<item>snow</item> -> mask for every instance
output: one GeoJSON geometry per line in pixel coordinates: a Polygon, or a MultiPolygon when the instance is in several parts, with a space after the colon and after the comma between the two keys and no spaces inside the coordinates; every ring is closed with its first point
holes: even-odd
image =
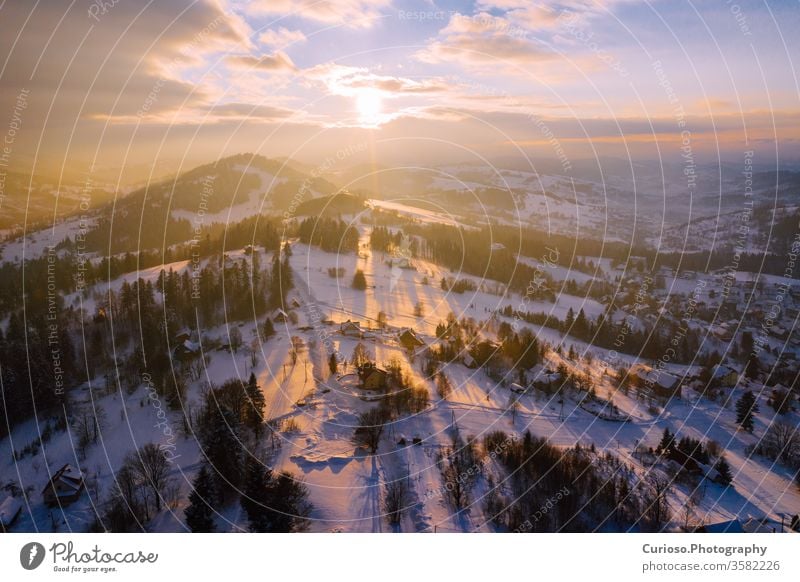
{"type": "Polygon", "coordinates": [[[197,212],[181,209],[171,210],[172,219],[185,219],[191,222],[200,221],[206,224],[217,223],[235,223],[254,215],[260,214],[271,207],[268,191],[274,186],[285,182],[289,179],[283,177],[279,177],[260,169],[248,166],[237,165],[232,168],[237,171],[257,175],[260,181],[260,186],[248,192],[246,201],[231,206],[215,213],[206,213],[200,216],[197,212]]]}
{"type": "Polygon", "coordinates": [[[423,222],[439,224],[458,227],[463,226],[458,220],[450,215],[446,216],[440,213],[434,211],[407,205],[400,202],[371,199],[367,201],[367,205],[372,208],[395,212],[414,218],[423,222]]]}
{"type": "MultiPolygon", "coordinates": [[[[275,440],[259,443],[273,468],[290,471],[305,481],[313,506],[311,531],[390,532],[382,507],[383,486],[388,481],[403,479],[410,485],[411,506],[397,530],[404,531],[491,531],[481,500],[487,484],[479,479],[468,508],[458,514],[448,505],[435,458],[455,432],[479,438],[498,429],[519,437],[526,429],[560,447],[592,443],[644,472],[643,462],[633,454],[636,446],[656,447],[664,429],[703,440],[712,439],[724,447],[734,478],[734,488],[709,483],[697,512],[706,523],[763,516],[779,520],[782,513],[797,513],[800,497],[789,470],[745,451],[764,432],[772,414],[763,399],[754,435],[738,430],[730,401],[725,405],[702,398],[670,401],[661,411],[651,409],[638,399],[617,389],[616,382],[597,362],[609,359],[609,352],[563,336],[558,330],[529,326],[540,339],[594,353],[595,365],[571,362],[551,351],[541,369],[564,365],[581,374],[590,374],[596,385],[596,400],[574,391],[551,397],[536,391],[519,394],[489,379],[484,371],[453,363],[444,368],[455,389],[445,401],[437,396],[435,386],[397,343],[397,330],[411,328],[427,343],[435,341],[435,326],[451,312],[483,322],[505,305],[519,306],[521,298],[475,280],[480,289],[459,295],[442,291],[438,283],[448,270],[416,258],[409,269],[395,269],[381,253],[365,251],[360,255],[327,253],[294,241],[290,263],[297,284],[289,298],[298,300],[298,324],[276,323],[276,335],[263,344],[254,368],[247,352],[208,351],[203,348],[214,338],[226,343],[231,327],[240,329],[246,346],[256,337],[256,321],[234,322],[203,330],[197,342],[208,359],[200,378],[189,383],[186,405],[196,411],[206,386],[254,372],[267,402],[266,416],[276,428],[275,440]],[[352,368],[331,376],[327,360],[331,349],[347,360],[361,341],[381,365],[396,357],[415,384],[428,388],[431,405],[423,411],[394,421],[387,426],[376,456],[359,449],[350,441],[359,415],[374,406],[353,380],[352,368]],[[349,319],[361,324],[364,339],[342,336],[338,324],[349,319]],[[369,286],[364,292],[352,289],[348,283],[356,269],[363,269],[369,286]],[[292,336],[300,337],[304,345],[295,364],[290,357],[292,336]],[[389,330],[377,330],[377,312],[386,313],[389,330]],[[328,267],[345,267],[344,278],[329,278],[328,267]],[[620,410],[618,418],[607,418],[611,403],[620,410]],[[423,317],[413,315],[416,303],[423,303],[423,317]],[[519,406],[513,415],[509,407],[514,401],[519,406]],[[330,317],[334,325],[319,322],[330,317]]],[[[99,442],[88,447],[85,458],[78,452],[74,432],[58,433],[37,454],[15,459],[13,454],[37,438],[43,425],[25,421],[0,443],[0,473],[4,482],[15,479],[34,486],[14,531],[42,529],[77,530],[88,528],[96,511],[96,491],[109,492],[124,457],[145,442],[165,443],[168,437],[158,425],[162,409],[174,434],[175,456],[170,472],[178,491],[178,501],[164,509],[148,526],[152,531],[184,531],[183,511],[193,478],[202,459],[196,442],[183,433],[178,413],[150,399],[144,383],[128,393],[97,379],[77,392],[75,407],[103,408],[106,419],[99,442]],[[44,507],[39,493],[51,474],[68,462],[87,476],[87,492],[62,512],[44,507]]],[[[544,311],[563,319],[569,309],[595,317],[604,311],[601,304],[591,299],[560,294],[556,302],[527,302],[526,311],[544,311]]],[[[142,278],[155,281],[162,269],[186,270],[187,260],[130,273],[99,285],[87,295],[142,278]]],[[[244,531],[247,525],[237,503],[220,508],[216,520],[220,531],[244,531]]],[[[682,485],[674,488],[671,505],[678,508],[692,492],[682,485]]],[[[582,274],[559,267],[551,273],[558,280],[575,279],[582,274]]],[[[668,287],[694,288],[695,281],[668,280],[668,287]]],[[[491,338],[497,322],[509,319],[498,316],[482,333],[491,338]]],[[[435,216],[413,209],[419,219],[436,220],[435,216]]],[[[678,375],[686,368],[672,364],[667,370],[678,375]]],[[[632,357],[618,356],[627,367],[635,363],[632,357]]],[[[798,414],[792,411],[786,421],[798,424],[798,414]]],[[[397,203],[380,203],[382,207],[396,209],[397,203]]],[[[362,245],[368,241],[368,231],[362,231],[362,245]]],[[[260,263],[269,265],[266,253],[260,263]]]]}
{"type": "Polygon", "coordinates": [[[48,228],[33,232],[6,243],[2,247],[2,261],[14,261],[29,260],[43,257],[48,252],[48,248],[56,246],[69,236],[74,243],[76,236],[94,228],[97,218],[89,217],[74,217],[55,224],[48,228]]]}

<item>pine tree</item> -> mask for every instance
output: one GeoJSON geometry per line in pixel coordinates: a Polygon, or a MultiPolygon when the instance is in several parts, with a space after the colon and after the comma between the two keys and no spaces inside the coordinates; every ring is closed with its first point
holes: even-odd
{"type": "Polygon", "coordinates": [[[247,515],[250,531],[257,532],[271,532],[271,512],[269,507],[268,486],[272,479],[271,470],[263,465],[259,460],[251,456],[246,460],[243,494],[240,501],[242,507],[247,515]]]}
{"type": "Polygon", "coordinates": [[[251,373],[249,380],[245,388],[249,401],[245,411],[248,426],[254,431],[256,437],[260,437],[264,418],[265,398],[258,384],[254,373],[251,373]]]}
{"type": "Polygon", "coordinates": [[[184,511],[187,525],[193,533],[208,533],[215,531],[215,526],[212,515],[212,506],[216,501],[216,490],[212,476],[204,463],[193,482],[193,488],[192,492],[189,496],[189,505],[184,511]]]}
{"type": "Polygon", "coordinates": [[[581,308],[576,319],[575,318],[573,334],[577,337],[582,339],[586,339],[589,327],[589,324],[585,314],[583,308],[581,308]]]}
{"type": "Polygon", "coordinates": [[[758,359],[751,354],[745,366],[744,373],[747,378],[751,380],[757,380],[759,370],[758,365],[758,359]]]}
{"type": "Polygon", "coordinates": [[[359,290],[365,290],[367,287],[367,283],[365,275],[363,271],[359,269],[355,273],[353,277],[352,284],[352,288],[359,290]]]}
{"type": "Polygon", "coordinates": [[[736,405],[737,419],[737,423],[745,430],[749,432],[753,432],[753,415],[759,411],[758,406],[753,392],[748,390],[742,396],[738,401],[736,405]]]}
{"type": "Polygon", "coordinates": [[[656,451],[660,454],[664,453],[665,454],[669,453],[674,447],[675,442],[675,435],[670,432],[668,428],[665,428],[663,432],[662,438],[657,447],[656,451]]]}
{"type": "Polygon", "coordinates": [[[732,481],[733,477],[731,472],[730,467],[724,456],[721,456],[717,462],[715,468],[719,476],[720,482],[725,485],[729,485],[732,481]]]}
{"type": "Polygon", "coordinates": [[[291,533],[305,530],[307,526],[307,519],[313,507],[308,501],[308,491],[305,485],[291,474],[286,472],[281,472],[271,481],[268,492],[270,506],[273,510],[272,515],[271,531],[279,533],[291,533]]]}
{"type": "Polygon", "coordinates": [[[267,318],[264,323],[262,328],[263,332],[263,338],[266,340],[275,335],[275,330],[274,325],[270,318],[267,318]]]}
{"type": "Polygon", "coordinates": [[[338,370],[338,360],[335,352],[332,352],[329,361],[329,368],[331,375],[335,375],[338,370]]]}
{"type": "Polygon", "coordinates": [[[200,442],[202,450],[211,468],[216,475],[217,486],[219,491],[229,493],[235,490],[241,481],[242,473],[242,447],[240,434],[240,427],[238,417],[227,408],[212,401],[206,404],[200,423],[200,442]]]}
{"type": "Polygon", "coordinates": [[[289,290],[293,289],[293,277],[289,261],[291,254],[291,248],[287,243],[281,251],[276,252],[274,255],[271,269],[270,292],[268,305],[272,308],[284,308],[286,296],[289,290]],[[281,255],[284,257],[281,262],[281,255]]]}
{"type": "Polygon", "coordinates": [[[307,501],[308,493],[307,488],[290,474],[283,472],[275,476],[272,471],[255,458],[250,457],[246,463],[244,492],[240,502],[248,517],[249,529],[254,532],[272,532],[289,533],[303,530],[312,507],[307,501]]]}
{"type": "Polygon", "coordinates": [[[574,323],[575,318],[573,310],[571,306],[568,310],[564,324],[564,330],[569,332],[572,327],[574,323]]]}

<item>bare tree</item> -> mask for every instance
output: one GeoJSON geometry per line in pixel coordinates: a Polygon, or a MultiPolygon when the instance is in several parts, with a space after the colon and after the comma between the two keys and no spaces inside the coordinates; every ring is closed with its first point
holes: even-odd
{"type": "Polygon", "coordinates": [[[351,358],[351,362],[353,366],[357,369],[359,369],[368,363],[372,360],[371,356],[367,348],[363,343],[359,342],[355,347],[352,354],[351,358]]]}
{"type": "Polygon", "coordinates": [[[647,479],[649,490],[645,498],[646,513],[654,531],[660,531],[670,518],[670,510],[668,502],[668,496],[671,489],[671,482],[669,478],[664,475],[654,471],[651,471],[647,479]]]}
{"type": "Polygon", "coordinates": [[[683,506],[681,510],[681,516],[683,520],[683,525],[684,531],[689,531],[689,524],[695,516],[695,508],[696,508],[694,496],[692,494],[686,501],[683,506]]]}
{"type": "Polygon", "coordinates": [[[364,446],[368,448],[371,454],[376,454],[387,418],[382,410],[378,408],[373,408],[359,416],[359,425],[355,430],[353,437],[353,442],[358,446],[364,446]]]}
{"type": "Polygon", "coordinates": [[[473,438],[468,438],[466,444],[457,434],[453,437],[452,446],[444,450],[438,457],[438,463],[442,478],[445,494],[456,509],[460,510],[468,505],[470,492],[481,470],[479,454],[473,438]]]}
{"type": "Polygon", "coordinates": [[[399,524],[405,512],[409,502],[408,495],[408,488],[405,479],[399,479],[394,481],[388,482],[385,485],[383,508],[387,515],[390,524],[395,525],[399,524]]]}
{"type": "Polygon", "coordinates": [[[518,399],[515,395],[509,399],[508,406],[508,410],[511,414],[511,422],[513,426],[520,408],[520,404],[518,399]]]}
{"type": "Polygon", "coordinates": [[[136,452],[128,455],[126,463],[139,481],[151,490],[154,498],[156,511],[160,511],[163,492],[169,481],[169,472],[170,464],[164,452],[159,446],[149,442],[136,452]]]}
{"type": "Polygon", "coordinates": [[[786,464],[791,465],[800,462],[800,428],[783,421],[774,421],[765,433],[758,447],[760,453],[772,459],[777,459],[786,464]]]}
{"type": "Polygon", "coordinates": [[[260,344],[258,339],[254,339],[250,344],[249,348],[250,352],[250,360],[251,368],[255,368],[258,362],[258,354],[260,350],[260,344]]]}
{"type": "Polygon", "coordinates": [[[300,351],[303,349],[304,345],[302,338],[298,336],[291,336],[291,346],[292,346],[290,354],[292,365],[296,365],[300,351]]]}
{"type": "Polygon", "coordinates": [[[205,369],[205,362],[201,359],[193,359],[188,368],[188,373],[189,377],[192,381],[196,381],[200,379],[205,369]]]}
{"type": "Polygon", "coordinates": [[[87,448],[92,444],[97,443],[101,432],[106,426],[106,413],[102,406],[86,406],[76,412],[74,416],[73,429],[77,438],[78,449],[82,457],[85,458],[87,448]]]}
{"type": "Polygon", "coordinates": [[[449,379],[445,373],[441,370],[436,373],[436,377],[437,391],[439,395],[442,400],[446,400],[452,392],[452,385],[449,379]]]}
{"type": "Polygon", "coordinates": [[[241,332],[238,327],[234,327],[230,329],[229,336],[231,351],[236,352],[241,348],[242,344],[242,336],[241,332]]]}

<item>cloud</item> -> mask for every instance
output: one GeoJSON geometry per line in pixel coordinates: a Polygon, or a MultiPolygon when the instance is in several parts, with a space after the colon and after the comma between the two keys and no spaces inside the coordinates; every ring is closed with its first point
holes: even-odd
{"type": "Polygon", "coordinates": [[[278,51],[272,54],[264,55],[259,57],[250,55],[230,55],[225,58],[225,62],[232,67],[244,69],[255,69],[265,71],[296,71],[297,68],[288,55],[281,51],[278,51]]]}
{"type": "Polygon", "coordinates": [[[537,40],[527,38],[527,32],[510,20],[485,13],[481,13],[471,16],[456,13],[451,18],[447,26],[441,30],[438,36],[429,43],[427,47],[416,54],[417,59],[426,63],[458,62],[463,65],[484,67],[488,65],[499,66],[503,64],[520,66],[552,59],[556,56],[537,40]]]}
{"type": "Polygon", "coordinates": [[[22,86],[30,91],[24,131],[17,146],[51,150],[62,155],[77,147],[97,149],[107,136],[104,132],[104,122],[127,116],[137,116],[143,120],[183,108],[192,108],[208,102],[210,97],[206,88],[180,78],[178,71],[195,65],[215,50],[250,50],[249,28],[241,19],[225,10],[214,0],[177,0],[160,3],[119,2],[99,16],[99,23],[89,17],[85,3],[54,0],[35,7],[28,3],[4,3],[0,20],[0,53],[8,57],[0,86],[0,110],[6,110],[22,86]]]}
{"type": "Polygon", "coordinates": [[[304,72],[305,77],[311,80],[322,82],[332,95],[351,96],[365,89],[377,90],[392,95],[434,94],[447,91],[449,87],[448,82],[437,78],[418,80],[403,77],[382,75],[377,75],[362,67],[354,67],[332,63],[327,63],[310,68],[304,72]]]}
{"type": "Polygon", "coordinates": [[[306,35],[300,30],[290,30],[283,27],[276,30],[272,29],[263,32],[259,37],[259,42],[265,45],[277,48],[282,49],[292,44],[297,44],[306,41],[306,35]]]}
{"type": "Polygon", "coordinates": [[[280,121],[288,119],[296,115],[296,112],[290,109],[268,105],[254,105],[246,103],[228,103],[214,105],[208,109],[208,113],[211,117],[219,119],[243,119],[265,121],[280,121]]]}
{"type": "Polygon", "coordinates": [[[559,19],[567,16],[583,21],[596,15],[604,13],[615,5],[630,0],[559,0],[533,3],[526,0],[479,0],[476,6],[478,10],[489,11],[501,11],[509,19],[519,26],[532,31],[553,28],[559,26],[559,19]]]}
{"type": "Polygon", "coordinates": [[[339,24],[352,28],[370,28],[381,16],[383,10],[391,5],[391,0],[259,0],[248,5],[248,9],[251,13],[291,15],[326,24],[339,24]]]}

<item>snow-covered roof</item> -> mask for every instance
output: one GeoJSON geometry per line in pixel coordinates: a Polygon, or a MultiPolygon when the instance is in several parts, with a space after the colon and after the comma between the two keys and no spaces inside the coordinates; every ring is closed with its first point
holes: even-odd
{"type": "Polygon", "coordinates": [[[409,328],[405,328],[397,335],[401,340],[405,338],[409,339],[413,342],[421,345],[425,343],[424,342],[413,329],[409,328]]]}
{"type": "Polygon", "coordinates": [[[54,474],[51,480],[45,487],[43,493],[55,483],[57,483],[62,486],[62,491],[57,495],[70,495],[80,490],[83,486],[83,477],[80,471],[76,469],[69,464],[66,464],[54,474]],[[68,491],[63,491],[64,488],[68,491]]]}
{"type": "Polygon", "coordinates": [[[713,377],[717,379],[724,377],[730,374],[737,374],[737,372],[732,368],[726,365],[717,364],[714,368],[713,373],[713,377]]]}
{"type": "Polygon", "coordinates": [[[200,347],[198,343],[193,342],[187,339],[182,344],[185,350],[193,353],[199,351],[200,347]]]}

